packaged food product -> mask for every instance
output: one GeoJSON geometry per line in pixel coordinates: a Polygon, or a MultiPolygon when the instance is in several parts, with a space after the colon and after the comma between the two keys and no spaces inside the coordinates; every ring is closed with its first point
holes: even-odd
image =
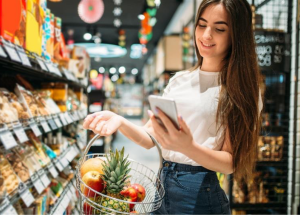
{"type": "Polygon", "coordinates": [[[26,182],[30,177],[30,174],[29,169],[25,163],[18,154],[11,151],[6,153],[5,156],[11,165],[14,171],[18,176],[21,180],[22,182],[26,182]]]}
{"type": "Polygon", "coordinates": [[[46,166],[51,160],[50,159],[44,151],[42,145],[42,144],[38,138],[36,137],[32,131],[28,131],[27,134],[28,138],[30,139],[30,143],[26,142],[29,144],[31,143],[34,147],[35,151],[39,156],[40,158],[40,162],[42,167],[46,166]]]}
{"type": "Polygon", "coordinates": [[[26,48],[26,9],[27,5],[26,4],[26,0],[10,0],[8,1],[0,1],[0,12],[1,16],[0,23],[0,35],[4,37],[3,38],[23,47],[26,48]]]}
{"type": "Polygon", "coordinates": [[[44,83],[46,84],[42,84],[42,89],[50,91],[50,96],[55,102],[59,108],[61,112],[64,112],[68,110],[67,108],[68,96],[68,84],[64,83],[44,83]]]}
{"type": "Polygon", "coordinates": [[[40,116],[38,108],[38,106],[34,97],[32,93],[24,88],[18,84],[16,84],[15,91],[16,94],[25,105],[30,115],[30,117],[36,117],[40,116]]]}
{"type": "Polygon", "coordinates": [[[28,145],[25,145],[21,146],[17,146],[12,150],[18,154],[29,169],[31,174],[33,174],[42,168],[39,163],[39,162],[33,154],[33,152],[30,147],[26,146],[28,145]]]}
{"type": "Polygon", "coordinates": [[[19,184],[19,182],[17,176],[13,170],[13,168],[12,167],[4,156],[5,155],[0,155],[0,170],[5,183],[5,186],[8,194],[11,195],[12,195],[17,188],[19,184]]]}
{"type": "Polygon", "coordinates": [[[1,204],[4,199],[6,195],[6,188],[4,179],[1,173],[1,170],[0,173],[0,206],[1,204]]]}
{"type": "Polygon", "coordinates": [[[43,97],[42,92],[38,91],[34,91],[33,94],[34,97],[38,106],[38,110],[40,115],[45,116],[47,116],[51,114],[51,112],[47,106],[47,104],[44,98],[43,97]]]}
{"type": "Polygon", "coordinates": [[[4,94],[5,89],[2,88],[0,91],[0,123],[7,123],[15,121],[19,120],[18,119],[18,112],[9,101],[8,97],[4,94]]]}
{"type": "Polygon", "coordinates": [[[21,205],[19,201],[17,201],[13,206],[15,209],[18,215],[24,215],[24,212],[21,205]]]}

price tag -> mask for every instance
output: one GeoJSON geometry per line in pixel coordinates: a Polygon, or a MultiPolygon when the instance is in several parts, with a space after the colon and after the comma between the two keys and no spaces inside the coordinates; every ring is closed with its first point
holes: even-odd
{"type": "Polygon", "coordinates": [[[67,122],[63,113],[62,113],[59,115],[62,122],[64,126],[69,124],[67,123],[69,122],[67,122]]]}
{"type": "Polygon", "coordinates": [[[72,191],[71,193],[70,187],[67,193],[68,196],[71,201],[73,197],[72,191]]]}
{"type": "Polygon", "coordinates": [[[62,77],[62,75],[58,67],[58,65],[53,65],[54,70],[53,70],[55,74],[61,77],[62,77]]]}
{"type": "Polygon", "coordinates": [[[63,171],[64,168],[61,163],[57,160],[55,163],[55,165],[59,171],[59,172],[63,171]]]}
{"type": "Polygon", "coordinates": [[[41,180],[44,186],[44,187],[48,187],[48,186],[51,182],[47,176],[45,172],[41,177],[41,180]]]}
{"type": "Polygon", "coordinates": [[[35,122],[31,122],[29,125],[36,137],[40,136],[42,134],[37,125],[35,122]]]}
{"type": "Polygon", "coordinates": [[[12,134],[7,128],[5,128],[0,131],[0,137],[1,141],[3,144],[6,150],[7,150],[16,146],[17,146],[17,143],[12,134]]]}
{"type": "Polygon", "coordinates": [[[53,119],[48,119],[48,122],[52,130],[56,130],[57,128],[57,127],[53,119]]]}
{"type": "Polygon", "coordinates": [[[68,112],[66,112],[65,115],[66,121],[67,119],[68,124],[73,123],[73,121],[68,112]]]}
{"type": "Polygon", "coordinates": [[[33,196],[27,187],[24,183],[20,183],[19,186],[19,190],[18,188],[19,194],[20,196],[26,206],[29,207],[34,201],[35,200],[33,196]]]}
{"type": "Polygon", "coordinates": [[[50,165],[48,168],[49,171],[53,178],[56,178],[58,176],[58,172],[57,171],[53,165],[50,165]]]}
{"type": "Polygon", "coordinates": [[[74,150],[72,147],[71,150],[67,152],[66,157],[66,159],[70,162],[74,159],[75,155],[74,157],[74,150]]]}
{"type": "Polygon", "coordinates": [[[3,213],[0,213],[0,214],[11,215],[18,215],[18,214],[14,208],[10,203],[9,206],[4,209],[3,213]]]}
{"type": "Polygon", "coordinates": [[[61,203],[64,209],[64,211],[67,207],[70,201],[70,200],[67,195],[64,195],[64,196],[61,203]]]}
{"type": "Polygon", "coordinates": [[[64,168],[68,166],[69,164],[69,163],[65,156],[64,157],[60,159],[60,162],[64,168]]]}
{"type": "Polygon", "coordinates": [[[44,189],[44,186],[42,182],[38,177],[36,174],[32,176],[31,177],[32,183],[36,190],[37,190],[38,194],[41,194],[44,189]]]}
{"type": "Polygon", "coordinates": [[[48,124],[45,120],[43,120],[40,122],[42,126],[45,133],[52,131],[51,130],[48,124]]]}
{"type": "Polygon", "coordinates": [[[62,127],[62,126],[61,122],[57,116],[54,118],[54,121],[56,124],[58,128],[62,127]]]}
{"type": "Polygon", "coordinates": [[[42,60],[38,58],[36,58],[36,59],[42,70],[47,71],[48,71],[48,70],[43,60],[42,60]]]}
{"type": "Polygon", "coordinates": [[[7,58],[7,56],[5,52],[2,47],[1,45],[0,48],[0,56],[5,57],[3,58],[7,58]]]}
{"type": "Polygon", "coordinates": [[[21,51],[18,52],[21,59],[23,65],[27,66],[32,67],[32,66],[26,53],[25,53],[21,51]]]}
{"type": "MultiPolygon", "coordinates": [[[[16,50],[8,45],[4,45],[5,48],[8,54],[11,59],[11,60],[21,63],[21,60],[16,50]]],[[[11,45],[13,45],[12,43],[11,45]]]]}
{"type": "Polygon", "coordinates": [[[13,130],[20,142],[21,143],[23,143],[29,140],[22,126],[20,125],[16,125],[18,126],[14,126],[13,130]]]}

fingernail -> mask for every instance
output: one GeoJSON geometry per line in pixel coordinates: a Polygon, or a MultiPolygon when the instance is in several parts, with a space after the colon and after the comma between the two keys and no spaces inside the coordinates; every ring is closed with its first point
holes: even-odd
{"type": "Polygon", "coordinates": [[[151,114],[152,115],[150,110],[147,110],[149,118],[150,116],[151,118],[151,114]]]}
{"type": "Polygon", "coordinates": [[[183,118],[180,114],[180,119],[183,120],[183,118]]]}
{"type": "Polygon", "coordinates": [[[159,109],[156,107],[155,106],[155,110],[157,114],[159,113],[159,109]]]}

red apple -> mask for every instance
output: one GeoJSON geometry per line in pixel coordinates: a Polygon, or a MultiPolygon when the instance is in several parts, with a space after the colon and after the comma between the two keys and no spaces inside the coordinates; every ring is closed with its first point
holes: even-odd
{"type": "Polygon", "coordinates": [[[101,174],[103,174],[103,169],[102,165],[104,161],[102,159],[98,158],[92,158],[87,160],[82,164],[82,165],[80,169],[80,171],[81,179],[87,172],[92,171],[96,171],[100,173],[101,174]]]}
{"type": "Polygon", "coordinates": [[[146,193],[145,189],[142,185],[138,184],[133,184],[129,187],[131,187],[137,190],[138,193],[137,198],[137,202],[142,202],[145,198],[146,193]]]}
{"type": "MultiPolygon", "coordinates": [[[[126,197],[128,197],[127,201],[131,202],[135,202],[137,201],[137,197],[138,193],[137,192],[134,188],[130,187],[126,188],[126,189],[121,191],[120,194],[126,197]]],[[[136,204],[129,204],[130,208],[130,210],[134,210],[133,209],[135,205],[136,204]]]]}
{"type": "Polygon", "coordinates": [[[83,177],[82,180],[86,185],[86,187],[83,183],[81,186],[81,190],[83,194],[87,197],[94,197],[98,196],[98,194],[88,188],[89,187],[98,192],[102,192],[104,189],[104,182],[100,173],[96,171],[89,171],[91,172],[87,172],[83,177]]]}

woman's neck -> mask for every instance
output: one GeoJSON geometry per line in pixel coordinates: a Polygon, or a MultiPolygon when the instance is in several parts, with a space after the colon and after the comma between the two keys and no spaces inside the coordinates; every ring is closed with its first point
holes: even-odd
{"type": "Polygon", "coordinates": [[[217,62],[216,59],[207,59],[203,58],[203,63],[202,61],[201,69],[202,71],[213,72],[217,72],[221,71],[222,66],[222,62],[217,62]]]}

